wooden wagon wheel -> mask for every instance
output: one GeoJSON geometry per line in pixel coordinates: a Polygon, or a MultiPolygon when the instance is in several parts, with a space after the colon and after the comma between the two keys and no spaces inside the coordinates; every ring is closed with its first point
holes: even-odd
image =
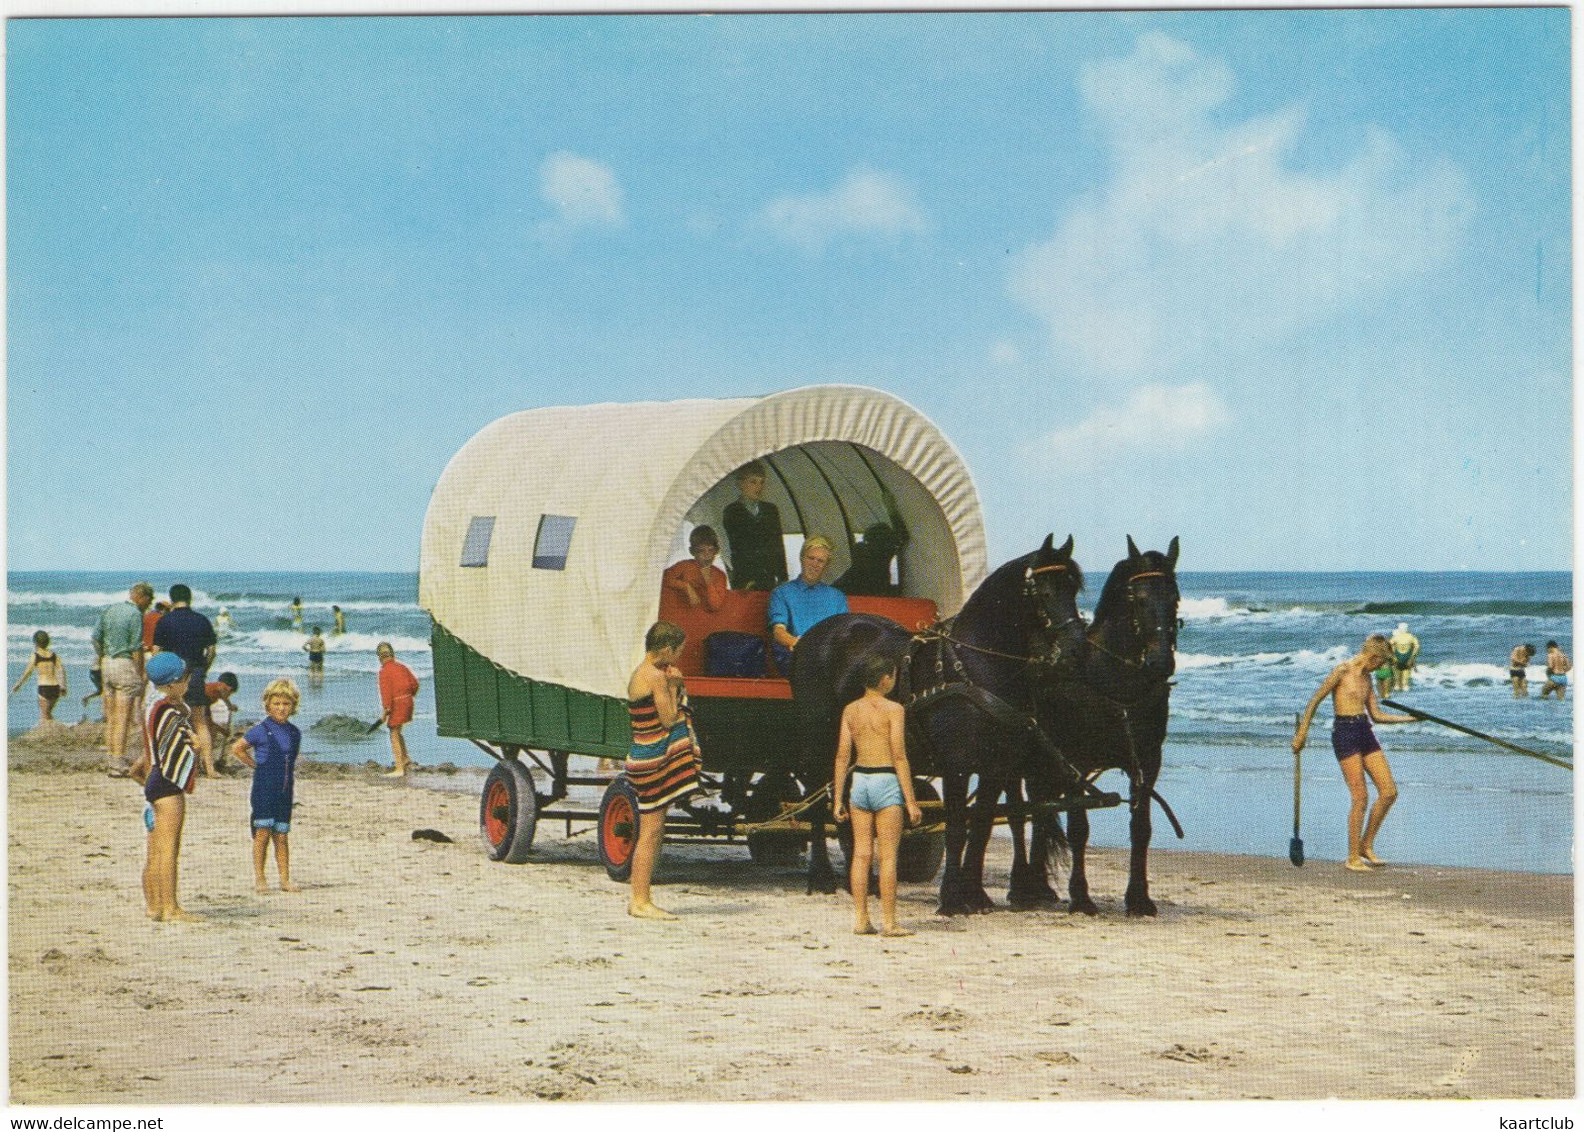
{"type": "Polygon", "coordinates": [[[514,864],[526,862],[535,834],[539,808],[532,778],[527,768],[515,760],[505,759],[497,762],[486,778],[480,802],[480,835],[490,859],[514,864]]]}

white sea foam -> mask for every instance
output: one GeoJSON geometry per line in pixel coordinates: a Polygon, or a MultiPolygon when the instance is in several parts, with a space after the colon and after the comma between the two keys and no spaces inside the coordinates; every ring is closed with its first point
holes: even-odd
{"type": "Polygon", "coordinates": [[[21,642],[30,643],[34,632],[38,629],[42,629],[50,635],[52,646],[67,642],[90,643],[92,638],[92,628],[79,626],[23,625],[8,622],[7,629],[8,642],[21,642]]]}
{"type": "Polygon", "coordinates": [[[85,607],[95,608],[108,606],[128,599],[127,589],[116,591],[80,591],[60,593],[47,592],[7,590],[7,606],[30,605],[50,605],[79,608],[85,607]]]}

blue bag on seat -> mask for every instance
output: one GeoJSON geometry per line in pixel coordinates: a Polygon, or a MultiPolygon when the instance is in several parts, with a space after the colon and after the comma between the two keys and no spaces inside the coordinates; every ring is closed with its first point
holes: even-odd
{"type": "Polygon", "coordinates": [[[706,675],[714,677],[734,677],[763,678],[766,674],[766,647],[763,639],[755,635],[733,631],[722,630],[709,634],[705,641],[706,663],[706,675]]]}

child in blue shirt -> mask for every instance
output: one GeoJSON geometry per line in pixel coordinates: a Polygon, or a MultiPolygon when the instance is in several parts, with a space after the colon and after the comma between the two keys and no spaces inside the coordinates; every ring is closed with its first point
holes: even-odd
{"type": "Polygon", "coordinates": [[[301,891],[290,880],[290,857],[288,837],[292,813],[295,763],[299,754],[301,733],[288,719],[297,709],[300,697],[297,687],[288,679],[276,679],[265,688],[262,701],[268,717],[250,729],[232,745],[232,754],[242,763],[254,769],[251,793],[251,827],[253,831],[253,860],[257,893],[269,892],[265,871],[269,845],[273,840],[281,892],[301,891]]]}

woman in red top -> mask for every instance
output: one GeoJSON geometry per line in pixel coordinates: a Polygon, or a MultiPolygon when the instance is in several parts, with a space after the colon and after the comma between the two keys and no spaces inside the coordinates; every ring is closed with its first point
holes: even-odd
{"type": "Polygon", "coordinates": [[[396,660],[392,646],[382,641],[377,647],[377,655],[382,662],[379,674],[379,686],[383,710],[381,722],[388,725],[395,768],[386,776],[406,776],[411,763],[400,728],[412,720],[416,693],[420,684],[410,669],[396,660]]]}

